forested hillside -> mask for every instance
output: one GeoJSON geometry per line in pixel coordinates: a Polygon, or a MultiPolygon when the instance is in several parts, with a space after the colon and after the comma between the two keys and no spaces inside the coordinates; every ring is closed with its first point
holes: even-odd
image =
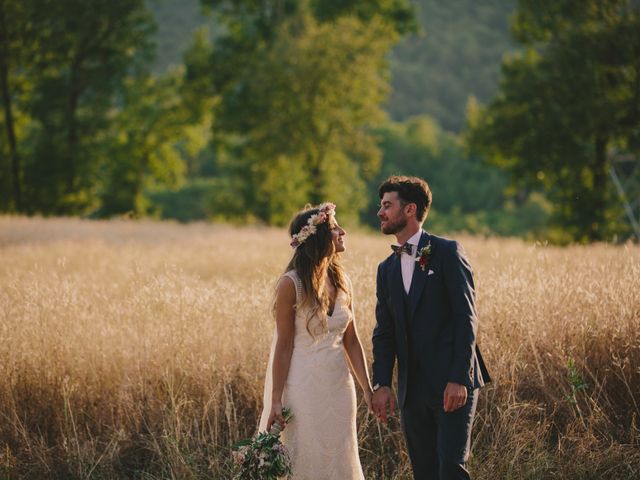
{"type": "MultiPolygon", "coordinates": [[[[436,119],[446,130],[459,131],[463,128],[467,98],[472,95],[482,102],[488,101],[496,92],[502,55],[514,47],[509,37],[508,20],[515,6],[515,0],[488,0],[481,2],[470,0],[457,0],[453,3],[434,0],[416,0],[415,5],[420,31],[405,38],[393,49],[390,56],[392,92],[385,108],[394,120],[403,120],[411,116],[426,114],[436,119]]],[[[200,0],[148,0],[159,26],[155,38],[159,50],[154,67],[159,71],[182,62],[182,54],[191,42],[194,31],[200,26],[212,22],[201,13],[200,0]]]]}
{"type": "Polygon", "coordinates": [[[436,119],[446,130],[460,131],[464,125],[465,109],[468,97],[473,95],[482,103],[487,102],[496,93],[500,70],[500,62],[505,53],[515,48],[509,37],[509,18],[515,7],[516,0],[457,0],[453,2],[445,2],[437,0],[418,0],[416,11],[421,33],[405,38],[392,52],[391,59],[392,85],[393,89],[387,108],[394,120],[401,120],[413,115],[426,114],[436,119]]]}
{"type": "Polygon", "coordinates": [[[202,12],[200,0],[147,0],[148,7],[153,13],[158,26],[154,38],[157,48],[157,52],[153,67],[157,72],[161,73],[171,67],[181,65],[183,61],[183,56],[193,40],[194,31],[211,21],[202,12]]]}

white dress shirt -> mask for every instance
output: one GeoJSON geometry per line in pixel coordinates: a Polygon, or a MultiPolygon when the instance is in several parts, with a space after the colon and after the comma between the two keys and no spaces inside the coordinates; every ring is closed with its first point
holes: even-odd
{"type": "Polygon", "coordinates": [[[412,278],[415,268],[416,260],[415,262],[418,244],[421,238],[422,230],[420,229],[419,231],[406,241],[412,245],[412,255],[403,252],[400,259],[401,265],[402,278],[405,291],[408,295],[410,289],[412,278]]]}

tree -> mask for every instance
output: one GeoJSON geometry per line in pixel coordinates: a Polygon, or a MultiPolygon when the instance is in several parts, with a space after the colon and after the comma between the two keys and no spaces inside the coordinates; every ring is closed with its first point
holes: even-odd
{"type": "Polygon", "coordinates": [[[244,84],[244,109],[224,109],[224,102],[218,118],[220,128],[235,133],[243,133],[242,155],[253,163],[254,183],[257,187],[257,203],[267,206],[266,219],[280,223],[286,221],[296,206],[291,204],[294,198],[298,206],[307,201],[317,203],[329,197],[346,205],[343,212],[357,212],[363,205],[362,195],[364,186],[361,178],[369,178],[378,168],[379,152],[372,137],[365,129],[382,119],[381,104],[387,87],[381,64],[389,45],[389,32],[381,25],[365,25],[354,19],[342,19],[333,24],[318,24],[308,18],[304,33],[295,36],[285,27],[270,50],[256,62],[250,76],[244,84]]]}
{"type": "Polygon", "coordinates": [[[354,217],[364,205],[364,181],[376,173],[379,161],[379,151],[368,129],[382,118],[381,105],[388,87],[385,56],[405,21],[402,16],[383,16],[380,12],[398,12],[405,2],[377,1],[366,7],[363,2],[345,2],[344,9],[329,6],[331,2],[285,2],[207,2],[217,8],[218,19],[227,25],[228,34],[218,39],[213,47],[212,64],[214,91],[218,98],[213,129],[217,145],[232,156],[227,172],[240,175],[247,180],[242,196],[258,217],[269,222],[281,224],[288,220],[292,212],[307,201],[315,203],[330,197],[344,205],[343,212],[354,217]]]}
{"type": "Polygon", "coordinates": [[[490,161],[511,171],[517,181],[534,188],[542,185],[555,206],[555,221],[565,229],[573,239],[580,241],[598,240],[619,232],[621,227],[612,222],[616,215],[612,189],[606,178],[610,160],[607,152],[613,147],[637,153],[640,147],[640,12],[638,3],[630,0],[520,0],[513,27],[514,36],[524,47],[522,52],[503,61],[500,94],[489,104],[469,138],[473,148],[487,156],[490,161]]]}
{"type": "Polygon", "coordinates": [[[102,163],[105,180],[100,194],[101,206],[97,213],[98,217],[126,213],[143,214],[148,213],[149,205],[144,194],[145,188],[155,184],[175,186],[182,180],[185,164],[180,148],[182,141],[189,138],[188,131],[196,120],[193,111],[187,108],[181,93],[184,86],[182,71],[176,70],[158,78],[146,74],[126,79],[121,99],[121,108],[111,121],[102,163]]]}
{"type": "Polygon", "coordinates": [[[28,108],[32,121],[25,144],[28,148],[23,172],[27,211],[63,214],[79,213],[95,206],[95,187],[99,174],[99,154],[114,103],[115,94],[130,70],[140,66],[150,58],[151,48],[149,37],[153,29],[153,23],[143,0],[32,0],[33,20],[37,26],[38,46],[28,64],[33,85],[28,108]]]}
{"type": "Polygon", "coordinates": [[[37,25],[32,21],[33,13],[28,2],[14,2],[6,0],[0,0],[0,95],[3,107],[2,124],[4,132],[0,141],[4,158],[9,159],[7,163],[0,161],[0,189],[11,194],[0,199],[0,208],[4,210],[14,210],[20,212],[23,208],[23,198],[21,174],[22,168],[20,154],[18,149],[19,137],[18,132],[21,114],[21,110],[24,106],[24,92],[26,84],[24,66],[34,48],[34,40],[37,35],[37,25]]]}

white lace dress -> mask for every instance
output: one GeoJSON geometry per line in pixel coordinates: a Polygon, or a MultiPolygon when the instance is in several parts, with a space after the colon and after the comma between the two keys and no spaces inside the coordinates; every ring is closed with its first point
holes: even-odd
{"type": "MultiPolygon", "coordinates": [[[[356,421],[357,408],[355,386],[342,346],[343,335],[350,320],[345,293],[339,290],[332,316],[327,316],[327,332],[320,331],[318,317],[311,320],[310,327],[316,334],[314,339],[306,329],[306,309],[296,308],[294,346],[289,371],[283,394],[283,406],[291,408],[294,417],[283,432],[281,438],[290,453],[294,480],[341,480],[364,479],[358,452],[356,421]]],[[[265,431],[271,403],[272,377],[272,364],[276,340],[275,332],[265,380],[264,406],[258,431],[265,431]]],[[[284,274],[292,278],[296,286],[298,304],[301,297],[301,282],[294,270],[284,274]]]]}

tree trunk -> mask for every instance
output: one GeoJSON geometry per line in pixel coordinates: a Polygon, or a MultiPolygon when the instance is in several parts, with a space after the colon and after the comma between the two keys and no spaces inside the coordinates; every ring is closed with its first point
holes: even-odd
{"type": "Polygon", "coordinates": [[[608,141],[606,137],[597,137],[595,141],[595,161],[593,169],[594,180],[593,181],[593,216],[590,231],[590,236],[591,240],[601,240],[603,237],[603,229],[605,225],[605,215],[607,203],[607,179],[606,164],[607,160],[606,151],[608,141]]]}
{"type": "Polygon", "coordinates": [[[312,189],[310,199],[313,204],[317,205],[328,199],[323,198],[324,195],[325,179],[322,173],[322,167],[326,160],[326,153],[333,130],[333,123],[328,128],[324,135],[320,135],[315,128],[314,131],[314,137],[319,140],[315,142],[318,146],[318,153],[317,158],[314,159],[311,154],[308,154],[308,163],[313,166],[310,168],[312,189]]]}
{"type": "Polygon", "coordinates": [[[318,205],[322,200],[322,192],[323,188],[322,175],[320,166],[320,162],[318,159],[314,158],[312,154],[308,152],[307,157],[307,161],[310,168],[309,169],[311,188],[309,199],[313,205],[318,205]]]}
{"type": "Polygon", "coordinates": [[[67,159],[68,165],[66,179],[66,193],[73,193],[75,188],[75,183],[77,171],[77,164],[76,160],[77,154],[78,135],[77,130],[77,110],[79,93],[78,80],[78,66],[74,63],[71,67],[71,72],[67,110],[67,159]]]}
{"type": "Polygon", "coordinates": [[[0,40],[1,44],[0,51],[0,87],[3,101],[6,130],[10,151],[14,206],[16,211],[21,212],[23,208],[20,178],[20,159],[17,150],[17,145],[15,132],[9,83],[9,40],[5,15],[5,6],[4,2],[0,2],[0,27],[2,34],[0,40]]]}

